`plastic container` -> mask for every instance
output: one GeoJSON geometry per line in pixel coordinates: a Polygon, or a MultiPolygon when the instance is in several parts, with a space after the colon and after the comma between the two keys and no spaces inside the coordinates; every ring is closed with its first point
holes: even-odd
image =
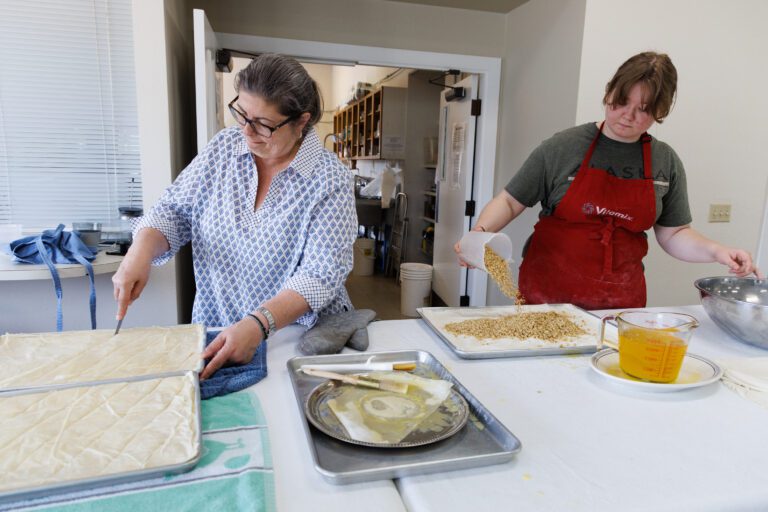
{"type": "Polygon", "coordinates": [[[513,248],[512,243],[508,236],[503,233],[495,233],[476,231],[471,231],[466,233],[459,243],[460,249],[459,257],[468,264],[474,267],[486,271],[484,260],[485,256],[485,246],[487,246],[507,262],[511,260],[513,248]]]}
{"type": "Polygon", "coordinates": [[[375,258],[375,248],[376,240],[369,238],[358,238],[354,243],[353,275],[358,276],[368,276],[373,275],[375,258]]]}
{"type": "Polygon", "coordinates": [[[417,308],[430,306],[432,289],[431,285],[432,279],[432,266],[427,264],[415,263],[402,263],[400,267],[401,299],[401,314],[405,316],[414,317],[419,316],[417,308]]]}

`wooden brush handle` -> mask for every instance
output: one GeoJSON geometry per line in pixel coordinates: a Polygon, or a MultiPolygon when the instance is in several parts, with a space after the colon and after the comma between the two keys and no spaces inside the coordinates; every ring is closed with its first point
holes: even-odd
{"type": "Polygon", "coordinates": [[[322,370],[305,368],[301,371],[309,375],[339,381],[354,385],[358,385],[378,389],[380,385],[376,382],[357,378],[356,376],[340,374],[322,370]]]}

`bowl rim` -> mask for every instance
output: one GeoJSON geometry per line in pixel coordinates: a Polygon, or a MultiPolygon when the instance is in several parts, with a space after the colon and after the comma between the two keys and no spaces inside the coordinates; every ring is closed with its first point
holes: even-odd
{"type": "MultiPolygon", "coordinates": [[[[748,305],[748,306],[768,309],[768,305],[764,304],[754,303],[723,296],[706,289],[700,285],[701,281],[716,279],[741,280],[745,280],[757,282],[764,282],[768,285],[768,278],[762,279],[755,277],[743,276],[745,277],[723,276],[713,276],[709,277],[700,278],[694,281],[694,286],[701,292],[731,303],[748,305]]],[[[700,298],[704,298],[703,297],[700,292],[700,298]]]]}

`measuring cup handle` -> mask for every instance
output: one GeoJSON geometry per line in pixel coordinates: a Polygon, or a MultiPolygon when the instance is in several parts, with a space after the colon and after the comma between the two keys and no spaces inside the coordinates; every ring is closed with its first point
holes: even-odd
{"type": "Polygon", "coordinates": [[[611,348],[616,348],[604,342],[604,337],[606,322],[611,320],[615,320],[615,315],[608,315],[603,317],[601,323],[600,335],[598,339],[597,345],[597,349],[600,350],[604,348],[604,346],[611,346],[611,348]]]}

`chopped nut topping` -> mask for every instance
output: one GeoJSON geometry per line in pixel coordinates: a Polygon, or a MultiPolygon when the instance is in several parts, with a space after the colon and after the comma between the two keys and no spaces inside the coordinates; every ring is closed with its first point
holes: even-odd
{"type": "Polygon", "coordinates": [[[574,322],[572,318],[566,313],[550,311],[551,312],[539,312],[519,313],[492,318],[482,319],[474,319],[446,324],[445,329],[452,334],[470,336],[480,339],[491,339],[512,338],[525,339],[532,338],[552,342],[562,341],[566,338],[582,336],[588,333],[574,322]]]}
{"type": "Polygon", "coordinates": [[[502,293],[509,298],[514,300],[516,305],[521,305],[525,302],[513,280],[511,271],[506,261],[494,251],[486,245],[484,248],[484,264],[487,272],[497,285],[502,293]]]}

